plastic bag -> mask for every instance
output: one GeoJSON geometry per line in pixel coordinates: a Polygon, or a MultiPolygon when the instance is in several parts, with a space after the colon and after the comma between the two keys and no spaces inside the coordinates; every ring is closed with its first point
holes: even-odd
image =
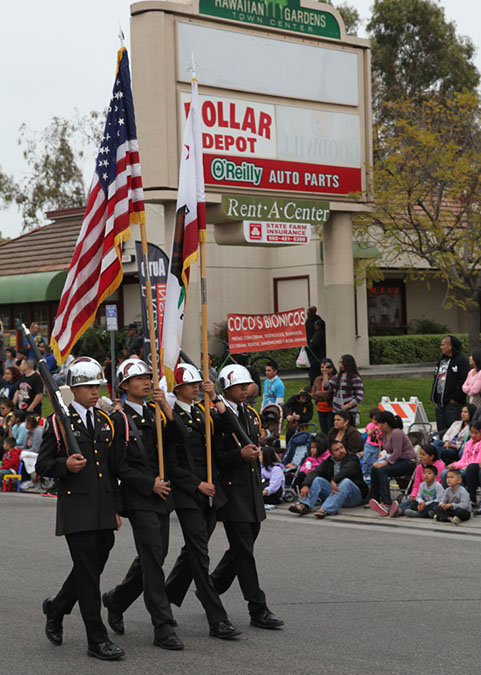
{"type": "Polygon", "coordinates": [[[299,368],[309,368],[310,366],[309,357],[308,359],[307,351],[305,347],[301,347],[299,354],[296,360],[296,367],[299,368]]]}

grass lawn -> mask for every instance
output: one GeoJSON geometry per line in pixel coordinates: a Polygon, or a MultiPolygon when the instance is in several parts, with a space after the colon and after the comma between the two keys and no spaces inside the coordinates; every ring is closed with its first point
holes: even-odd
{"type": "MultiPolygon", "coordinates": [[[[365,426],[369,421],[368,413],[371,408],[377,407],[381,400],[382,396],[388,396],[392,400],[396,398],[401,401],[404,397],[407,401],[412,396],[416,396],[422,402],[429,420],[435,420],[434,406],[430,400],[432,382],[432,378],[420,378],[418,379],[372,379],[364,381],[365,396],[360,406],[361,420],[361,426],[365,426]]],[[[303,387],[310,383],[307,379],[286,381],[285,401],[303,387]]],[[[314,421],[317,421],[315,414],[314,421]]],[[[259,407],[261,400],[259,399],[259,407]]]]}
{"type": "MultiPolygon", "coordinates": [[[[361,417],[361,425],[365,426],[369,421],[368,413],[371,408],[377,407],[383,395],[394,399],[402,400],[403,396],[407,401],[412,396],[417,396],[424,406],[428,419],[435,420],[434,406],[430,400],[432,378],[420,378],[418,379],[376,379],[364,381],[365,395],[360,407],[361,417]]],[[[286,380],[285,401],[303,387],[309,384],[308,379],[286,380]]],[[[50,401],[46,395],[43,400],[42,413],[44,417],[51,415],[52,409],[50,401]]],[[[108,397],[107,387],[102,387],[99,395],[108,397]]],[[[317,421],[317,415],[314,414],[313,421],[317,421]]],[[[261,403],[261,396],[258,402],[258,409],[261,403]]]]}

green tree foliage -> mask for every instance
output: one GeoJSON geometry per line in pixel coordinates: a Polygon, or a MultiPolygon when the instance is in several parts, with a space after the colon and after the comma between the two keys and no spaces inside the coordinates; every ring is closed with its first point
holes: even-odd
{"type": "Polygon", "coordinates": [[[382,252],[384,263],[398,268],[403,267],[411,277],[428,280],[434,276],[443,280],[446,286],[446,304],[454,303],[467,310],[469,321],[469,342],[472,349],[479,345],[481,285],[481,160],[480,103],[476,95],[466,93],[452,96],[443,103],[434,98],[420,104],[416,101],[403,101],[389,105],[390,122],[381,122],[376,130],[374,178],[375,210],[360,216],[356,224],[356,235],[360,242],[374,244],[382,252]]]}
{"type": "Polygon", "coordinates": [[[82,166],[84,159],[93,160],[101,138],[105,117],[96,111],[81,117],[76,110],[75,116],[70,120],[55,116],[42,132],[33,131],[21,125],[19,143],[23,148],[23,154],[30,171],[17,183],[10,178],[11,195],[22,213],[24,231],[45,223],[45,212],[49,210],[83,206],[86,200],[86,192],[83,175],[82,166]]]}
{"type": "Polygon", "coordinates": [[[456,25],[446,19],[444,10],[436,0],[374,0],[372,16],[366,30],[371,38],[375,109],[379,114],[382,102],[393,102],[404,98],[419,101],[435,95],[442,100],[457,92],[468,91],[475,92],[481,78],[473,62],[475,48],[470,38],[456,35],[456,25]]]}

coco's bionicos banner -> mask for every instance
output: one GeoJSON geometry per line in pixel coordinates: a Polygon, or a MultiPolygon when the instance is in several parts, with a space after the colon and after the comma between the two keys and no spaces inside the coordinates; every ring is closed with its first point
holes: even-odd
{"type": "Polygon", "coordinates": [[[227,318],[229,349],[232,354],[238,353],[271,350],[306,346],[307,345],[305,327],[305,313],[303,308],[272,314],[249,315],[245,314],[229,314],[227,318]]]}

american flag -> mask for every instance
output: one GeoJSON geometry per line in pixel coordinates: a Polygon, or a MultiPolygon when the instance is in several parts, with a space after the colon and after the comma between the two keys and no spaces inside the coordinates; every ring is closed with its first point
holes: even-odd
{"type": "Polygon", "coordinates": [[[75,343],[94,320],[98,308],[105,298],[112,294],[122,281],[121,246],[130,236],[129,224],[145,223],[145,212],[134,110],[127,50],[123,48],[118,51],[116,76],[103,136],[96,162],[95,172],[82,225],[59,305],[51,340],[51,345],[57,362],[62,363],[67,357],[75,343]]]}

